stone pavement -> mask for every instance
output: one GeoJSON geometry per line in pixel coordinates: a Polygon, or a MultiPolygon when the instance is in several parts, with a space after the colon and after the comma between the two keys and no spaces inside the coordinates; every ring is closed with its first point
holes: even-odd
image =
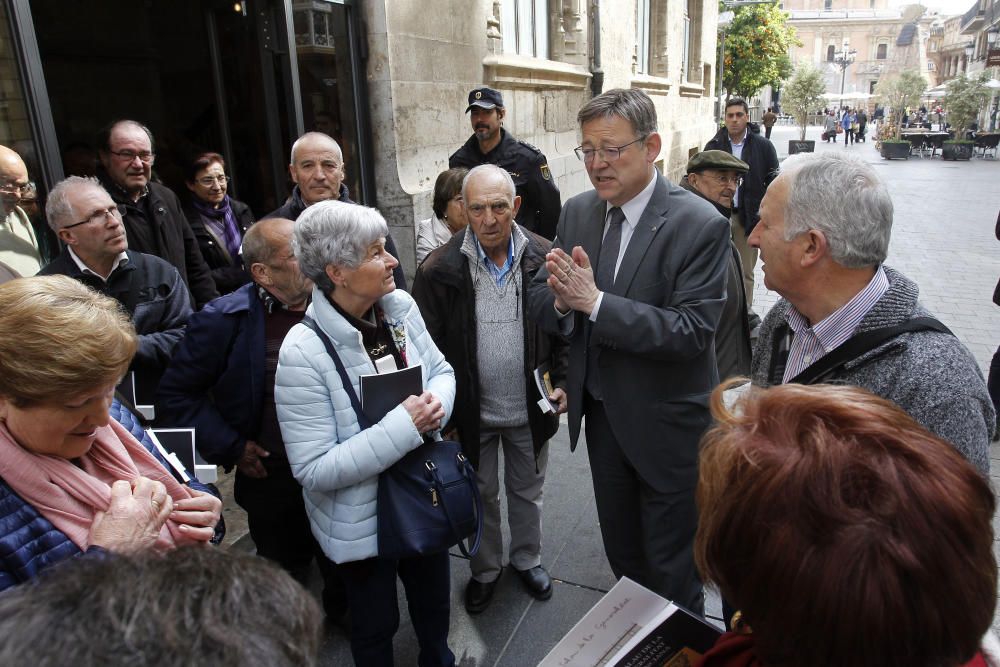
{"type": "MultiPolygon", "coordinates": [[[[817,143],[817,151],[844,150],[855,152],[874,165],[889,185],[895,205],[895,223],[888,262],[919,283],[924,303],[970,347],[985,372],[1000,337],[1000,309],[990,302],[1000,269],[1000,244],[992,234],[1000,203],[1000,161],[943,162],[938,158],[883,162],[871,143],[849,146],[817,143]]],[[[538,602],[524,592],[517,577],[507,572],[501,579],[492,605],[482,614],[471,618],[465,611],[461,598],[468,578],[467,562],[452,550],[452,610],[450,644],[462,666],[494,665],[516,667],[534,666],[615,581],[604,557],[584,444],[570,454],[567,433],[564,427],[550,443],[549,471],[546,483],[543,562],[554,578],[554,596],[547,602],[538,602]]],[[[395,641],[397,665],[416,665],[416,643],[405,607],[405,596],[400,589],[401,625],[395,641]]],[[[339,630],[330,630],[323,643],[321,665],[351,665],[348,640],[339,630]]],[[[225,514],[231,530],[227,543],[237,542],[235,548],[252,549],[239,508],[229,503],[225,514]]],[[[765,289],[759,269],[753,306],[763,315],[778,297],[765,289]]],[[[781,158],[787,155],[787,139],[799,137],[797,128],[777,126],[771,135],[781,158]]],[[[712,595],[707,606],[709,617],[720,617],[718,598],[712,595]]],[[[994,446],[994,485],[1000,472],[1000,451],[994,446]]],[[[806,137],[818,139],[821,129],[811,127],[806,137]]]]}

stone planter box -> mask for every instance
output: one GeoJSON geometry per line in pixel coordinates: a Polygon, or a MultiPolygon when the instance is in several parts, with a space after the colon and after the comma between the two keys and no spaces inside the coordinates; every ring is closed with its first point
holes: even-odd
{"type": "Polygon", "coordinates": [[[974,148],[974,142],[957,142],[945,141],[942,145],[942,159],[947,160],[970,160],[972,156],[974,148]]]}
{"type": "Polygon", "coordinates": [[[810,153],[815,151],[815,140],[789,140],[788,145],[788,154],[790,155],[800,153],[810,153]]]}
{"type": "Polygon", "coordinates": [[[901,142],[895,142],[883,141],[881,144],[881,154],[884,159],[908,159],[911,145],[909,141],[901,142]]]}

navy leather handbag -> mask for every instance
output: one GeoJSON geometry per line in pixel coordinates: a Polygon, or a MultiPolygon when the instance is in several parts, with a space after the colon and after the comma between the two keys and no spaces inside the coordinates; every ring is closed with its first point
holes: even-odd
{"type": "MultiPolygon", "coordinates": [[[[457,544],[464,556],[470,557],[478,553],[483,527],[482,501],[473,468],[461,451],[460,443],[447,440],[433,440],[426,436],[421,444],[379,475],[377,503],[377,533],[379,557],[396,559],[441,552],[457,544]],[[467,547],[464,540],[473,535],[472,545],[467,547]]],[[[317,334],[334,362],[363,431],[374,423],[364,412],[344,366],[328,338],[310,317],[305,317],[302,322],[317,334]]]]}

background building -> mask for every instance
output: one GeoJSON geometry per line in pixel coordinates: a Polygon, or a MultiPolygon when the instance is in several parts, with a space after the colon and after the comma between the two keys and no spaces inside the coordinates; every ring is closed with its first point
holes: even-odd
{"type": "Polygon", "coordinates": [[[572,152],[578,141],[575,112],[595,91],[618,87],[643,87],[656,102],[664,146],[659,165],[669,177],[678,178],[690,153],[700,148],[713,134],[717,5],[707,0],[341,0],[174,0],[67,3],[56,0],[1,0],[0,15],[0,142],[21,151],[42,191],[94,155],[96,131],[114,118],[135,118],[147,124],[157,137],[155,174],[183,196],[182,165],[195,152],[214,149],[226,155],[232,174],[232,192],[261,215],[281,204],[290,189],[286,168],[291,142],[305,129],[320,129],[333,135],[344,146],[348,185],[355,200],[378,207],[390,222],[407,270],[413,273],[413,221],[430,215],[430,192],[436,175],[472,132],[464,112],[468,90],[484,83],[502,91],[508,108],[506,128],[543,151],[565,199],[589,186],[583,167],[572,152]]]}
{"type": "Polygon", "coordinates": [[[794,64],[806,60],[825,73],[830,108],[839,106],[839,96],[843,91],[845,105],[868,104],[881,77],[888,72],[904,69],[918,69],[932,84],[937,62],[926,55],[932,24],[940,18],[937,14],[929,14],[922,5],[911,5],[901,8],[890,8],[887,0],[787,0],[782,5],[790,14],[789,24],[795,27],[802,46],[792,49],[791,56],[794,64]],[[846,48],[853,60],[843,69],[837,61],[846,48]]]}

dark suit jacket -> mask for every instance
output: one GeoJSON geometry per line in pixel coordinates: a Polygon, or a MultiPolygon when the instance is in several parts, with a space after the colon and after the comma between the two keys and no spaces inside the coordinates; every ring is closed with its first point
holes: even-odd
{"type": "MultiPolygon", "coordinates": [[[[587,359],[587,327],[590,344],[600,346],[599,364],[605,410],[612,429],[627,458],[647,483],[663,493],[693,488],[697,480],[698,441],[710,421],[708,398],[718,381],[713,338],[724,306],[729,255],[729,222],[707,202],[657,176],[654,192],[627,246],[614,286],[604,294],[597,321],[589,325],[588,316],[575,311],[568,372],[569,424],[572,447],[576,445],[580,430],[587,359]]],[[[570,199],[563,207],[554,244],[568,253],[579,244],[596,264],[602,240],[606,203],[592,190],[570,199]]],[[[529,287],[529,315],[545,329],[556,334],[560,328],[544,265],[529,287]]]]}

